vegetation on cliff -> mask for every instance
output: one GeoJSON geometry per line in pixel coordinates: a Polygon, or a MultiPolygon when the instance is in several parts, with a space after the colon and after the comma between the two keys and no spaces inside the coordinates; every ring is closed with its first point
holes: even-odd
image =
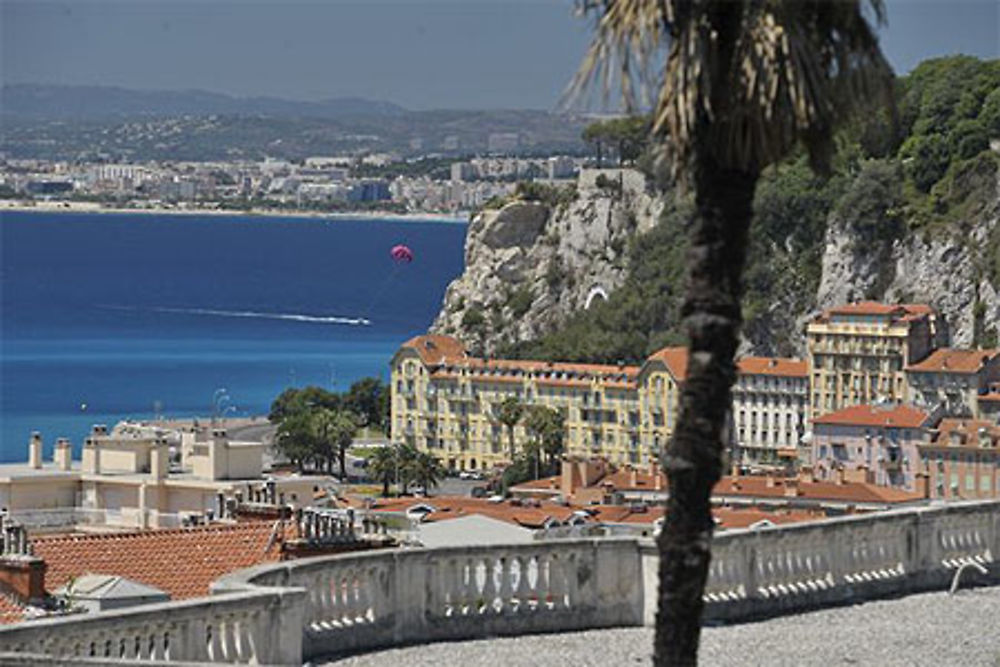
{"type": "MultiPolygon", "coordinates": [[[[894,128],[888,114],[874,115],[840,132],[830,175],[819,178],[809,168],[804,151],[764,172],[757,185],[743,300],[745,333],[757,353],[792,354],[800,332],[796,319],[815,308],[827,227],[832,218],[843,224],[862,251],[886,255],[894,242],[916,233],[929,237],[945,234],[956,244],[969,246],[983,276],[1000,283],[1000,225],[995,226],[984,245],[969,240],[968,233],[998,200],[997,179],[1000,156],[988,144],[1000,137],[1000,62],[957,56],[926,61],[897,82],[898,117],[894,128]]],[[[628,277],[609,299],[571,317],[557,330],[537,339],[506,346],[501,352],[510,356],[602,362],[638,362],[659,346],[681,342],[679,295],[683,294],[686,229],[691,213],[690,201],[670,201],[657,228],[633,239],[628,252],[628,277]]],[[[879,299],[892,276],[890,263],[882,262],[886,272],[864,296],[879,299]]],[[[984,345],[994,340],[997,332],[984,324],[975,340],[984,345]]]]}

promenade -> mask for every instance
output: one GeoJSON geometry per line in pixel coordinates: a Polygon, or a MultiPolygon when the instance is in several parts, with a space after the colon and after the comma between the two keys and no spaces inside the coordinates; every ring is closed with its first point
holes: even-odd
{"type": "MultiPolygon", "coordinates": [[[[794,666],[877,665],[881,667],[941,667],[950,665],[998,667],[1000,660],[1000,587],[961,590],[953,597],[945,593],[931,593],[780,617],[756,623],[704,628],[699,662],[706,667],[744,667],[749,665],[794,666]]],[[[339,667],[440,667],[444,665],[491,666],[601,667],[651,664],[653,630],[649,628],[616,629],[422,645],[373,653],[325,663],[339,667]]]]}

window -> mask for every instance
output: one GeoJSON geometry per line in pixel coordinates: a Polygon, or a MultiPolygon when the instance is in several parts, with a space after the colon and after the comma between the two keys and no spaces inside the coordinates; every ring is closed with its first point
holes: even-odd
{"type": "Polygon", "coordinates": [[[980,481],[980,492],[989,492],[991,485],[991,479],[992,475],[989,473],[981,474],[980,481]]]}

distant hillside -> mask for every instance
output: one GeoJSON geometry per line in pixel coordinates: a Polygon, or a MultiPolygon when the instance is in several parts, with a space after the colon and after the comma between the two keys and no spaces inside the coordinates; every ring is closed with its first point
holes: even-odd
{"type": "Polygon", "coordinates": [[[311,118],[339,118],[363,115],[391,116],[405,113],[405,108],[388,102],[349,97],[312,102],[291,100],[269,97],[238,97],[198,90],[174,91],[139,91],[116,87],[25,84],[3,85],[0,104],[3,114],[30,119],[46,119],[69,118],[81,120],[145,117],[167,117],[181,115],[258,115],[311,118]]]}
{"type": "Polygon", "coordinates": [[[393,151],[407,156],[434,153],[461,155],[488,151],[491,135],[517,135],[514,147],[506,140],[504,152],[522,154],[584,151],[580,135],[586,119],[536,110],[445,110],[411,111],[390,103],[353,98],[306,102],[267,98],[239,98],[201,91],[174,92],[162,91],[145,92],[106,87],[25,85],[4,85],[0,102],[0,152],[14,159],[190,160],[260,159],[266,156],[296,160],[322,154],[393,151]]]}

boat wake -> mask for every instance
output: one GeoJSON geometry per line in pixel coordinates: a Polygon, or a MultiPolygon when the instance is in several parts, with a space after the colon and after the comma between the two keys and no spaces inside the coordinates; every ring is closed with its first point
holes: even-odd
{"type": "MultiPolygon", "coordinates": [[[[356,326],[369,326],[373,323],[368,318],[360,317],[325,316],[291,313],[273,313],[253,311],[235,311],[199,308],[186,308],[155,307],[148,309],[154,312],[209,316],[239,318],[270,319],[311,323],[356,326]]],[[[121,306],[105,306],[103,307],[119,310],[136,310],[136,308],[121,306]]]]}

